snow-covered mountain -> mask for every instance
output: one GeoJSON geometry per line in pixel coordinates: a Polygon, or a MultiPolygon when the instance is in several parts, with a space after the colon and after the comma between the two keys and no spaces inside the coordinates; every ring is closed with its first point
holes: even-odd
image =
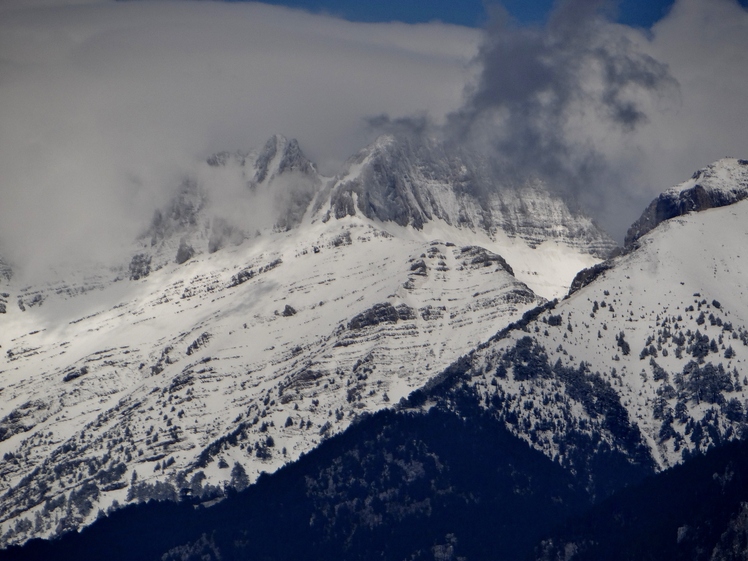
{"type": "Polygon", "coordinates": [[[594,265],[615,244],[589,220],[537,185],[497,190],[473,161],[445,155],[436,145],[418,149],[387,136],[353,158],[338,177],[323,178],[295,143],[277,135],[259,151],[215,154],[195,177],[186,179],[170,205],[156,213],[149,227],[131,250],[132,258],[119,269],[93,268],[67,273],[62,279],[25,287],[12,278],[4,279],[0,371],[0,518],[3,543],[19,543],[33,536],[49,536],[90,523],[102,511],[133,500],[176,497],[182,488],[212,498],[227,484],[240,488],[306,453],[365,413],[392,406],[498,330],[549,299],[563,295],[578,270],[594,265]]]}
{"type": "MultiPolygon", "coordinates": [[[[458,280],[460,274],[488,273],[487,287],[508,276],[509,262],[475,247],[427,241],[424,253],[408,263],[403,291],[351,317],[329,337],[316,365],[284,379],[261,397],[257,423],[241,416],[234,431],[203,447],[196,464],[202,470],[169,477],[170,462],[144,482],[142,471],[128,485],[126,498],[175,497],[178,487],[193,498],[168,506],[161,504],[121,510],[82,534],[9,552],[12,558],[140,559],[311,558],[453,559],[457,558],[564,559],[642,556],[659,550],[679,553],[680,558],[736,559],[744,553],[745,481],[738,468],[746,462],[745,445],[722,445],[745,435],[748,344],[745,255],[747,200],[663,220],[620,255],[578,274],[568,298],[533,307],[442,370],[421,366],[409,376],[421,386],[389,410],[359,417],[354,410],[372,411],[406,393],[392,391],[394,355],[403,367],[423,363],[417,354],[402,355],[404,346],[427,342],[426,330],[411,340],[404,333],[422,329],[434,308],[414,314],[419,287],[437,295],[438,281],[458,280]],[[326,436],[349,424],[347,431],[325,440],[298,461],[208,509],[193,509],[193,502],[220,496],[211,485],[217,471],[239,490],[252,481],[241,446],[272,469],[280,444],[286,445],[320,419],[311,404],[336,419],[329,396],[344,389],[349,409],[339,424],[320,428],[326,436]],[[346,364],[341,348],[355,354],[362,344],[375,344],[369,358],[330,374],[332,362],[346,364]],[[283,403],[294,407],[280,431],[278,422],[283,403]],[[683,461],[684,465],[643,481],[644,477],[683,461]],[[552,530],[566,520],[567,529],[552,530]]],[[[230,362],[224,335],[194,339],[182,356],[174,351],[173,390],[158,387],[160,372],[153,372],[153,412],[138,410],[154,418],[169,394],[204,411],[210,404],[204,393],[220,384],[219,369],[184,378],[174,374],[200,352],[202,369],[230,362]],[[194,391],[182,395],[182,381],[194,391]]],[[[69,515],[92,509],[92,500],[118,491],[101,491],[101,482],[111,475],[112,467],[81,478],[82,486],[45,504],[47,511],[69,515]]],[[[389,224],[392,235],[318,247],[319,253],[300,253],[295,262],[342,247],[376,257],[370,244],[420,240],[426,231],[389,224]]],[[[382,226],[355,215],[307,225],[310,229],[364,222],[375,232],[382,226]]],[[[304,306],[281,311],[277,323],[310,317],[304,306]]],[[[745,172],[737,159],[715,163],[732,179],[745,172]]],[[[295,305],[312,284],[304,284],[274,306],[295,305]]],[[[714,192],[731,193],[736,185],[731,179],[711,186],[714,192]]],[[[224,251],[193,258],[181,267],[218,258],[224,251]]],[[[30,531],[23,515],[12,529],[18,534],[30,531]]],[[[220,398],[230,413],[235,393],[224,392],[220,398]]],[[[229,284],[249,276],[238,289],[259,278],[248,274],[231,277],[229,284]]],[[[225,289],[212,295],[216,303],[230,301],[225,289]]],[[[292,260],[288,258],[265,275],[272,275],[292,260]]],[[[145,458],[135,469],[152,465],[153,458],[145,458]]],[[[449,333],[467,333],[463,322],[449,333]]]]}
{"type": "Polygon", "coordinates": [[[130,276],[138,277],[175,260],[181,264],[196,253],[212,253],[228,245],[237,245],[258,235],[261,230],[287,231],[300,226],[305,216],[311,224],[354,216],[405,227],[424,234],[427,239],[458,236],[467,243],[474,239],[484,245],[523,253],[511,260],[517,265],[554,262],[548,270],[522,269],[517,274],[545,298],[560,296],[579,267],[605,258],[617,247],[615,242],[586,215],[571,208],[539,182],[510,185],[499,184],[501,174],[488,159],[431,141],[404,136],[384,135],[348,160],[340,173],[333,177],[323,177],[301,151],[298,142],[276,135],[260,150],[233,153],[223,152],[210,157],[199,178],[186,178],[169,207],[156,212],[148,230],[141,237],[142,252],[136,253],[130,266],[130,276]],[[235,183],[240,189],[217,194],[209,187],[235,183]]]}
{"type": "MultiPolygon", "coordinates": [[[[702,207],[701,211],[680,215],[661,222],[641,237],[630,251],[581,274],[576,291],[560,302],[535,311],[533,319],[501,333],[471,353],[461,366],[440,382],[439,400],[455,400],[449,376],[469,379],[470,394],[507,425],[511,431],[548,456],[582,474],[595,456],[617,452],[637,464],[650,458],[660,470],[729,440],[745,437],[748,401],[748,245],[748,200],[717,208],[702,207]]],[[[747,161],[723,160],[694,176],[711,177],[709,191],[714,200],[724,200],[740,190],[748,169],[747,161]]],[[[665,196],[684,192],[683,186],[665,196]]]]}
{"type": "MultiPolygon", "coordinates": [[[[395,406],[394,422],[408,423],[422,413],[490,418],[564,469],[591,500],[744,434],[748,423],[748,274],[744,252],[748,233],[748,201],[744,199],[748,161],[723,159],[653,201],[631,231],[625,253],[603,262],[598,257],[610,244],[591,221],[573,212],[538,185],[492,191],[476,158],[386,137],[352,158],[337,177],[322,178],[293,142],[276,136],[259,152],[215,155],[199,177],[186,181],[170,207],[161,211],[133,250],[133,259],[119,270],[82,271],[75,279],[26,288],[4,279],[3,351],[0,432],[3,541],[8,544],[60,533],[93,522],[101,511],[148,498],[218,500],[226,486],[241,489],[346,429],[365,414],[395,406]],[[262,228],[251,232],[209,187],[217,181],[236,181],[243,189],[232,207],[272,209],[262,228]]],[[[420,477],[414,463],[404,481],[420,477]]]]}

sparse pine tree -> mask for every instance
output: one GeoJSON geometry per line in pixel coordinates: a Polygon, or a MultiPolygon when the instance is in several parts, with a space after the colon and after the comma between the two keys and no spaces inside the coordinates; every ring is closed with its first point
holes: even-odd
{"type": "Polygon", "coordinates": [[[230,486],[238,491],[241,491],[248,487],[249,483],[249,479],[243,466],[236,461],[231,471],[231,475],[230,486]]]}

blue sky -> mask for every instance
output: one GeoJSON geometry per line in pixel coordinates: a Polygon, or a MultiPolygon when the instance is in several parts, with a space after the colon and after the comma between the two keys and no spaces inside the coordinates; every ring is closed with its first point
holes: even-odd
{"type": "MultiPolygon", "coordinates": [[[[439,20],[444,22],[470,26],[478,26],[487,18],[483,0],[379,0],[372,2],[363,2],[347,0],[263,0],[268,3],[307,9],[314,12],[325,12],[354,21],[376,22],[381,21],[401,21],[412,23],[439,20]]],[[[618,13],[618,21],[633,26],[648,28],[665,15],[672,4],[674,0],[621,0],[618,13]]],[[[503,4],[518,21],[525,24],[542,22],[552,7],[554,0],[503,0],[503,4]]]]}

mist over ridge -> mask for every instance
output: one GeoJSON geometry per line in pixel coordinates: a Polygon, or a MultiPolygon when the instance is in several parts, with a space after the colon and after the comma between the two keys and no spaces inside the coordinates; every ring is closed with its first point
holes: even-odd
{"type": "MultiPolygon", "coordinates": [[[[609,22],[605,1],[577,0],[561,3],[544,26],[520,26],[498,9],[483,31],[442,24],[359,24],[296,10],[254,4],[140,2],[122,3],[7,5],[3,10],[0,76],[0,109],[5,117],[0,139],[3,205],[0,209],[0,253],[20,270],[40,271],[51,264],[83,258],[107,259],[146,229],[156,209],[166,206],[186,177],[195,177],[213,152],[257,149],[274,133],[295,139],[325,175],[337,174],[346,158],[384,132],[421,134],[493,157],[508,185],[539,179],[593,216],[617,241],[655,195],[724,155],[740,157],[747,138],[740,119],[746,85],[748,14],[735,0],[678,0],[667,16],[647,32],[609,22]]],[[[222,190],[231,193],[230,177],[222,190]]]]}

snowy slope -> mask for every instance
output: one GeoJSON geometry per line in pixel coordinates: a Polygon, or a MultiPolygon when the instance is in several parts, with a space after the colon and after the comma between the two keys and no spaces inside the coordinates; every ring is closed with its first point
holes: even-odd
{"type": "MultiPolygon", "coordinates": [[[[531,241],[514,231],[476,226],[476,213],[467,224],[435,217],[417,226],[357,212],[333,216],[335,188],[350,171],[332,180],[320,176],[294,142],[275,136],[260,151],[214,155],[195,178],[186,180],[170,205],[156,214],[147,232],[135,245],[129,263],[115,270],[93,267],[66,272],[57,280],[27,286],[6,279],[0,346],[0,507],[3,543],[19,543],[33,536],[48,536],[92,522],[101,510],[132,500],[175,497],[185,487],[209,499],[226,485],[242,488],[264,471],[273,471],[349,425],[359,415],[393,405],[474,346],[544,301],[564,294],[578,270],[598,263],[599,238],[568,237],[568,224],[545,224],[545,239],[536,230],[531,241]],[[265,222],[245,219],[256,208],[266,209],[265,222]]],[[[566,206],[536,190],[527,205],[571,216],[566,206]]],[[[432,191],[448,199],[449,181],[442,177],[432,191]]]]}
{"type": "MultiPolygon", "coordinates": [[[[5,520],[41,500],[81,486],[81,482],[96,481],[100,490],[94,504],[104,508],[116,499],[124,503],[133,469],[141,480],[174,478],[180,469],[189,477],[203,469],[211,484],[220,485],[231,477],[218,461],[243,463],[251,479],[300,455],[327,435],[344,429],[357,414],[387,406],[403,397],[480,340],[541,300],[509,273],[501,258],[484,249],[415,239],[397,239],[385,231],[356,219],[271,235],[228,251],[202,255],[180,266],[172,264],[150,274],[144,281],[123,281],[70,300],[48,297],[42,306],[24,311],[12,305],[3,319],[2,411],[0,448],[8,457],[0,469],[4,494],[1,500],[5,520]],[[237,437],[212,449],[206,461],[198,460],[213,442],[231,434],[237,437]],[[122,471],[113,481],[101,471],[122,471]],[[261,449],[270,436],[275,446],[261,449]],[[32,480],[23,478],[36,469],[32,480]],[[166,461],[168,470],[157,470],[166,461]]],[[[45,534],[54,531],[59,512],[44,520],[45,534]]]]}
{"type": "Polygon", "coordinates": [[[663,469],[723,441],[745,436],[748,403],[748,200],[729,205],[666,220],[639,240],[639,248],[610,261],[592,282],[541,314],[526,326],[503,333],[471,354],[469,369],[473,391],[483,405],[505,421],[510,430],[561,463],[579,471],[592,456],[614,449],[638,463],[650,456],[663,469]]]}

